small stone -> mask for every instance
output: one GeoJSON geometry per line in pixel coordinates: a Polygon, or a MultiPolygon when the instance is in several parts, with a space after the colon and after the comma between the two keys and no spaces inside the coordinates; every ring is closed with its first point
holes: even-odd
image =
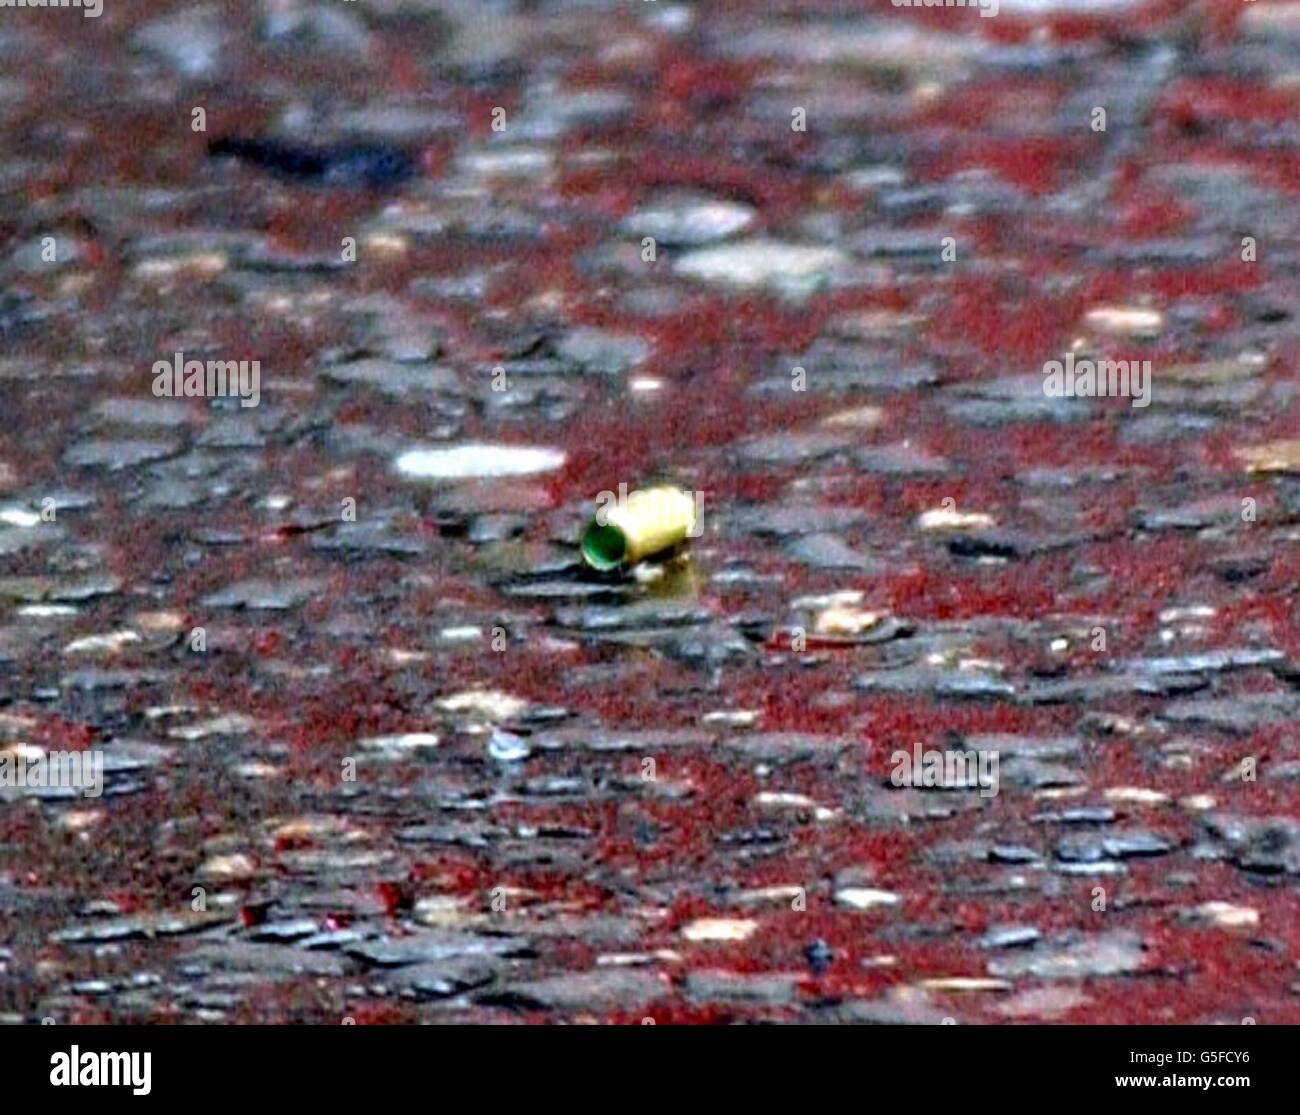
{"type": "Polygon", "coordinates": [[[1160,378],[1162,382],[1185,384],[1194,387],[1210,387],[1228,384],[1257,376],[1267,368],[1267,359],[1262,353],[1249,353],[1238,357],[1183,364],[1174,364],[1160,368],[1160,378]]]}
{"type": "Polygon", "coordinates": [[[256,729],[256,721],[247,715],[235,713],[221,715],[189,725],[181,725],[168,730],[168,736],[188,742],[192,742],[215,737],[235,737],[247,735],[256,729]]]}
{"type": "Polygon", "coordinates": [[[182,278],[192,278],[199,279],[210,278],[225,271],[229,265],[228,256],[219,252],[195,252],[161,257],[148,257],[140,259],[132,265],[132,275],[145,282],[167,284],[182,278]]]}
{"type": "Polygon", "coordinates": [[[95,414],[109,424],[136,427],[183,427],[191,420],[193,412],[187,403],[151,397],[146,399],[128,398],[112,398],[105,400],[96,406],[95,414]]]}
{"type": "Polygon", "coordinates": [[[787,431],[774,435],[747,440],[738,444],[737,452],[741,459],[751,462],[776,463],[803,462],[833,455],[852,445],[854,440],[851,434],[825,431],[800,433],[787,431]]]}
{"type": "Polygon", "coordinates": [[[774,885],[741,891],[732,897],[732,901],[735,905],[745,908],[750,908],[767,905],[789,906],[806,893],[803,887],[791,884],[786,885],[774,885]]]}
{"type": "Polygon", "coordinates": [[[248,856],[243,854],[233,854],[213,857],[204,862],[199,869],[200,877],[211,880],[230,881],[240,881],[252,878],[256,873],[256,866],[248,856]]]}
{"type": "Polygon", "coordinates": [[[523,761],[531,755],[531,749],[523,738],[495,727],[490,734],[487,750],[489,755],[495,762],[510,763],[523,761]]]}
{"type": "Polygon", "coordinates": [[[1085,315],[1084,324],[1091,329],[1110,335],[1134,337],[1156,337],[1164,328],[1164,317],[1159,311],[1143,307],[1123,306],[1104,306],[1095,308],[1085,315]]]}
{"type": "Polygon", "coordinates": [[[361,830],[356,829],[343,819],[331,816],[303,816],[286,821],[276,826],[271,835],[275,841],[294,843],[308,842],[320,839],[347,839],[362,835],[361,830]]]}
{"type": "Polygon", "coordinates": [[[694,942],[738,942],[747,940],[758,930],[758,923],[752,919],[702,918],[688,923],[682,930],[682,935],[686,940],[694,942]]]}
{"type": "Polygon", "coordinates": [[[179,451],[179,443],[171,441],[138,439],[115,440],[103,439],[92,439],[74,444],[64,454],[65,462],[74,466],[86,468],[100,468],[113,472],[134,468],[140,465],[168,458],[179,451]]]}
{"type": "Polygon", "coordinates": [[[1157,834],[1141,830],[1129,830],[1107,832],[1100,841],[1107,857],[1118,859],[1147,856],[1159,856],[1173,851],[1175,846],[1169,841],[1157,834]]]}
{"type": "Polygon", "coordinates": [[[999,1004],[998,1013],[1011,1018],[1034,1018],[1055,1019],[1078,1007],[1089,1004],[1092,1000],[1079,989],[1069,985],[1033,987],[999,1004]]]}
{"type": "Polygon", "coordinates": [[[1037,864],[1042,858],[1039,852],[1027,846],[1006,844],[997,844],[989,848],[988,856],[989,862],[1016,865],[1024,865],[1037,864]]]}
{"type": "Polygon", "coordinates": [[[683,256],[676,262],[675,271],[686,277],[707,282],[744,288],[768,286],[784,290],[803,291],[811,284],[827,280],[845,266],[847,258],[836,248],[803,245],[767,240],[752,240],[719,247],[698,249],[683,256]]]}
{"type": "Polygon", "coordinates": [[[626,967],[606,967],[587,972],[558,975],[529,982],[514,984],[476,995],[475,999],[479,1004],[507,1006],[529,1010],[546,1009],[565,1011],[609,1011],[641,1006],[668,996],[672,989],[663,974],[626,967]]]}
{"type": "Polygon", "coordinates": [[[833,427],[844,427],[856,429],[875,429],[883,423],[884,417],[884,412],[881,408],[873,406],[865,406],[837,412],[828,416],[822,420],[822,425],[833,427]]]}
{"type": "Polygon", "coordinates": [[[704,715],[701,719],[701,724],[720,724],[733,727],[751,727],[758,722],[760,715],[756,710],[715,710],[704,715]]]}
{"type": "Polygon", "coordinates": [[[124,630],[100,635],[88,636],[77,639],[65,646],[64,653],[69,655],[80,654],[90,654],[95,655],[116,654],[124,648],[141,642],[140,636],[134,631],[124,630]]]}
{"type": "Polygon", "coordinates": [[[787,810],[810,813],[819,821],[834,819],[835,812],[819,805],[814,799],[803,794],[784,792],[760,792],[753,797],[753,804],[762,809],[787,810]]]}
{"type": "Polygon", "coordinates": [[[135,35],[136,44],[163,58],[184,78],[195,80],[210,78],[216,73],[226,38],[222,13],[218,9],[200,8],[180,12],[147,22],[135,35]]]}
{"type": "Polygon", "coordinates": [[[742,755],[751,760],[776,765],[820,759],[830,759],[859,745],[851,737],[790,731],[786,732],[763,732],[726,735],[721,742],[725,747],[742,755]]]}
{"type": "Polygon", "coordinates": [[[682,990],[688,1000],[703,1003],[753,1003],[771,1006],[791,1004],[797,994],[800,975],[795,973],[744,973],[722,970],[696,970],[688,973],[683,981],[682,990]]]}
{"type": "Polygon", "coordinates": [[[457,168],[469,175],[481,179],[519,177],[532,178],[549,174],[553,168],[554,156],[549,150],[533,147],[498,147],[490,149],[467,151],[457,159],[457,168]]]}
{"type": "Polygon", "coordinates": [[[456,479],[517,476],[553,471],[565,464],[565,453],[554,449],[505,445],[479,444],[464,444],[436,449],[412,449],[400,455],[395,462],[396,469],[405,476],[423,479],[456,479]]]}
{"type": "Polygon", "coordinates": [[[216,911],[192,912],[187,910],[174,913],[162,912],[141,914],[107,921],[97,920],[75,925],[51,934],[51,940],[60,943],[91,943],[147,939],[177,936],[193,933],[230,920],[230,915],[216,911]]]}
{"type": "Polygon", "coordinates": [[[820,635],[853,636],[859,635],[878,627],[886,617],[884,613],[840,605],[827,608],[814,617],[813,630],[820,635]]]}
{"type": "Polygon", "coordinates": [[[364,58],[371,45],[371,38],[362,19],[346,10],[312,5],[300,5],[294,0],[274,0],[264,5],[264,14],[260,27],[260,35],[268,44],[285,49],[318,50],[335,53],[340,57],[364,58]]]}
{"type": "Polygon", "coordinates": [[[1280,473],[1300,475],[1300,439],[1291,439],[1270,442],[1259,445],[1234,449],[1234,456],[1243,463],[1247,472],[1257,474],[1280,473]]]}
{"type": "Polygon", "coordinates": [[[5,506],[0,509],[0,524],[19,529],[32,529],[38,527],[42,521],[41,515],[37,512],[23,507],[5,506]]]}
{"type": "Polygon", "coordinates": [[[676,198],[666,198],[643,208],[625,218],[622,226],[631,236],[650,236],[660,244],[672,246],[697,246],[723,240],[747,228],[754,221],[755,213],[752,207],[741,203],[698,196],[684,195],[676,198]]]}
{"type": "Polygon", "coordinates": [[[344,949],[348,954],[369,965],[384,968],[436,962],[465,957],[515,956],[528,952],[529,944],[520,937],[483,935],[436,929],[418,932],[404,937],[384,937],[359,943],[344,949]]]}
{"type": "Polygon", "coordinates": [[[938,477],[948,472],[950,467],[948,461],[909,441],[869,447],[858,450],[855,456],[859,465],[869,472],[881,474],[885,476],[938,477]]]}
{"type": "Polygon", "coordinates": [[[950,699],[1003,699],[1016,697],[1015,686],[988,671],[973,669],[949,669],[926,665],[881,671],[859,675],[854,682],[856,687],[867,692],[882,693],[922,693],[950,699]]]}
{"type": "Polygon", "coordinates": [[[927,992],[972,992],[1005,991],[1010,989],[1012,985],[1007,981],[999,979],[972,977],[939,977],[920,980],[916,986],[927,992]]]}
{"type": "Polygon", "coordinates": [[[867,910],[898,905],[901,900],[898,894],[877,888],[857,887],[847,887],[836,891],[834,897],[838,904],[856,910],[867,910]]]}
{"type": "Polygon", "coordinates": [[[317,597],[325,585],[325,581],[319,577],[294,580],[280,581],[256,579],[236,583],[203,598],[202,603],[205,607],[219,607],[255,610],[286,610],[295,608],[317,597]]]}
{"type": "Polygon", "coordinates": [[[1258,910],[1221,901],[1212,901],[1179,912],[1179,918],[1186,923],[1212,926],[1220,928],[1253,928],[1259,926],[1260,918],[1258,910]]]}
{"type": "Polygon", "coordinates": [[[437,700],[438,707],[453,713],[464,713],[487,721],[496,722],[516,719],[526,711],[528,703],[520,698],[498,690],[475,689],[462,692],[437,700]]]}
{"type": "Polygon", "coordinates": [[[675,749],[704,748],[714,743],[716,737],[709,732],[687,730],[611,730],[600,728],[576,728],[543,733],[532,737],[534,747],[539,750],[561,750],[578,749],[600,753],[622,753],[633,752],[644,755],[652,755],[660,751],[675,749]]]}
{"type": "Polygon", "coordinates": [[[1131,930],[1118,930],[1113,932],[1067,938],[1054,943],[1045,943],[1028,950],[990,961],[988,967],[991,975],[1006,978],[1029,977],[1046,980],[1067,980],[1124,975],[1141,970],[1144,958],[1141,937],[1131,930]]]}
{"type": "MultiPolygon", "coordinates": [[[[107,815],[101,810],[70,810],[59,814],[55,821],[56,826],[70,833],[85,833],[101,824],[107,815]]],[[[0,972],[4,967],[0,966],[0,972]]]]}
{"type": "Polygon", "coordinates": [[[1041,937],[1039,930],[1032,926],[1011,925],[990,928],[978,942],[981,948],[992,949],[1024,947],[1036,943],[1041,937]]]}
{"type": "Polygon", "coordinates": [[[412,909],[412,914],[415,920],[422,925],[437,928],[466,928],[484,921],[484,917],[474,909],[470,898],[456,895],[434,895],[422,898],[416,901],[412,909]]]}
{"type": "Polygon", "coordinates": [[[446,999],[489,984],[506,968],[502,962],[489,959],[468,957],[451,959],[401,968],[383,978],[385,985],[403,991],[408,991],[421,999],[446,999]]]}
{"type": "Polygon", "coordinates": [[[1103,793],[1107,801],[1122,803],[1145,805],[1166,805],[1170,800],[1169,795],[1148,788],[1134,787],[1113,787],[1108,789],[1103,793]]]}
{"type": "Polygon", "coordinates": [[[963,512],[947,508],[926,510],[917,520],[920,530],[930,531],[984,529],[996,526],[994,518],[990,515],[980,512],[963,512]]]}
{"type": "Polygon", "coordinates": [[[1242,34],[1254,39],[1261,39],[1271,42],[1282,40],[1293,42],[1300,38],[1300,3],[1283,1],[1258,9],[1250,8],[1244,9],[1240,21],[1240,30],[1242,34]]]}
{"type": "Polygon", "coordinates": [[[1300,822],[1286,815],[1264,816],[1211,813],[1201,821],[1210,834],[1220,845],[1223,856],[1243,870],[1265,875],[1300,874],[1300,822]]]}
{"type": "Polygon", "coordinates": [[[870,555],[854,547],[837,534],[818,532],[797,537],[786,544],[784,549],[792,560],[815,569],[826,570],[850,570],[861,571],[870,569],[874,566],[870,555]]]}
{"type": "Polygon", "coordinates": [[[135,625],[148,633],[160,635],[174,634],[186,628],[186,617],[179,612],[163,611],[139,612],[134,618],[135,625]]]}
{"type": "Polygon", "coordinates": [[[440,741],[438,734],[423,732],[413,732],[366,738],[358,741],[357,746],[368,751],[378,753],[384,758],[401,759],[438,747],[440,741]]]}
{"type": "Polygon", "coordinates": [[[556,343],[556,352],[561,358],[570,361],[588,371],[613,375],[627,371],[644,362],[650,356],[650,346],[646,341],[636,335],[622,335],[594,328],[576,328],[567,333],[556,343]]]}
{"type": "Polygon", "coordinates": [[[262,923],[253,927],[247,934],[249,940],[284,943],[303,940],[317,934],[319,927],[315,920],[307,918],[288,920],[280,920],[262,923]]]}
{"type": "Polygon", "coordinates": [[[320,368],[320,376],[332,383],[367,386],[389,395],[455,395],[461,393],[460,379],[452,369],[440,366],[371,357],[330,365],[320,368]]]}

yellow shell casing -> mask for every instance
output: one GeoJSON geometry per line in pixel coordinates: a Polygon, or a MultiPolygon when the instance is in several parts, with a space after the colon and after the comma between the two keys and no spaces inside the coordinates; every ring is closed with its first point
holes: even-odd
{"type": "Polygon", "coordinates": [[[696,531],[696,501],[691,494],[673,486],[659,486],[635,491],[597,516],[585,529],[581,542],[583,557],[594,568],[605,571],[629,566],[679,545],[696,531]]]}

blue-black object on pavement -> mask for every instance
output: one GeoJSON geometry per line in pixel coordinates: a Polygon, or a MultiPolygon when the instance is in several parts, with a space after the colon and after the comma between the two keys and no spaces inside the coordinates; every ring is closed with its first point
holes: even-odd
{"type": "Polygon", "coordinates": [[[350,145],[326,148],[305,147],[274,140],[234,137],[221,137],[209,143],[208,154],[214,157],[231,156],[263,168],[285,178],[310,181],[332,186],[383,189],[395,187],[416,174],[416,162],[410,154],[399,149],[381,145],[350,145]]]}
{"type": "Polygon", "coordinates": [[[823,939],[816,939],[805,947],[804,954],[810,968],[814,975],[823,975],[831,966],[834,959],[834,953],[823,939]]]}

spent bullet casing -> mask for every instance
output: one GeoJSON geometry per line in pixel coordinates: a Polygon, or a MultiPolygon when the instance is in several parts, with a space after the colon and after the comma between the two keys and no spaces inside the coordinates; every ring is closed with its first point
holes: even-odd
{"type": "Polygon", "coordinates": [[[696,533],[696,501],[691,494],[675,487],[661,486],[633,492],[607,508],[602,508],[583,533],[581,547],[584,559],[597,570],[608,570],[633,565],[645,559],[671,550],[696,533]]]}

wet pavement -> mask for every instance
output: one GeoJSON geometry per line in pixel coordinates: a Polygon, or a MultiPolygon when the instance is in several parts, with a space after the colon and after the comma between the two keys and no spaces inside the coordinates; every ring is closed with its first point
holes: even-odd
{"type": "Polygon", "coordinates": [[[1300,423],[1295,316],[1300,310],[1300,4],[1002,0],[999,13],[841,4],[402,0],[330,5],[264,0],[236,20],[219,5],[106,3],[101,19],[52,8],[0,13],[0,759],[87,751],[103,759],[101,796],[36,784],[0,786],[0,1016],[10,1021],[389,1021],[1300,1022],[1300,423]],[[702,528],[685,559],[606,576],[584,570],[575,543],[601,492],[658,481],[702,493],[702,528]],[[1149,359],[1149,402],[1045,393],[1044,362],[1149,359]],[[154,364],[257,360],[258,400],[156,395],[154,364]],[[996,757],[996,787],[953,776],[895,784],[912,751],[996,757]]]}

